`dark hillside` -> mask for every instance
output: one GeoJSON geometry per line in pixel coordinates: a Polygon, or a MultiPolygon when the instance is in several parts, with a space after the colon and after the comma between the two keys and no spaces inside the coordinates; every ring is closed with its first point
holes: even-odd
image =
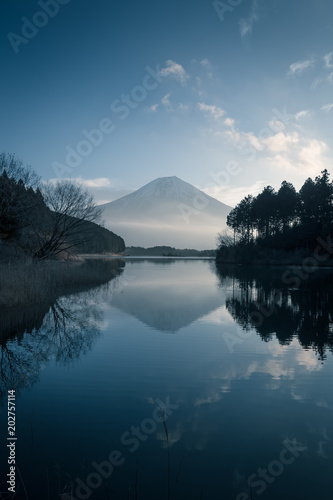
{"type": "MultiPolygon", "coordinates": [[[[14,175],[10,178],[4,168],[0,174],[0,259],[5,260],[27,256],[37,256],[40,249],[50,237],[56,222],[58,214],[51,211],[45,203],[41,190],[37,187],[30,186],[21,179],[16,179],[14,175]]],[[[124,239],[112,232],[91,221],[79,220],[64,214],[61,220],[62,224],[58,230],[61,236],[61,242],[60,249],[66,249],[66,254],[71,254],[75,252],[86,253],[122,253],[125,248],[124,239]],[[75,230],[61,233],[62,227],[68,227],[69,223],[73,223],[75,230]]],[[[53,256],[62,255],[61,251],[53,256]]]]}

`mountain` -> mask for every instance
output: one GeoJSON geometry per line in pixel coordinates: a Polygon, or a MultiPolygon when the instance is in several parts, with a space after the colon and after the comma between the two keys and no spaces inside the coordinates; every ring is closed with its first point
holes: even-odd
{"type": "Polygon", "coordinates": [[[102,205],[105,226],[122,235],[126,242],[127,246],[146,246],[168,245],[180,248],[189,248],[204,249],[216,247],[216,236],[226,225],[226,217],[232,208],[207,195],[190,184],[176,177],[177,176],[157,178],[134,192],[112,202],[102,205]]]}

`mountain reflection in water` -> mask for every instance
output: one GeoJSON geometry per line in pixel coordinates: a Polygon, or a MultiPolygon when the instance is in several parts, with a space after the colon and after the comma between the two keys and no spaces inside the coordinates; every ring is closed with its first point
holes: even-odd
{"type": "MultiPolygon", "coordinates": [[[[104,277],[102,285],[83,290],[65,290],[57,297],[50,297],[37,308],[1,318],[2,329],[1,388],[4,403],[7,388],[16,387],[19,441],[18,456],[24,485],[18,478],[18,498],[38,498],[80,498],[79,482],[96,470],[92,464],[104,463],[112,450],[119,450],[126,459],[89,497],[98,500],[127,497],[130,482],[132,498],[136,495],[133,487],[138,463],[138,497],[150,500],[167,497],[167,462],[170,455],[173,498],[188,500],[201,497],[208,500],[217,498],[250,499],[249,476],[254,473],[252,498],[307,500],[331,498],[331,474],[333,451],[333,394],[331,388],[333,369],[331,325],[332,272],[323,270],[313,274],[296,289],[283,284],[284,269],[256,269],[216,267],[214,262],[159,259],[128,259],[124,262],[101,259],[91,263],[104,277]],[[168,443],[163,422],[156,423],[156,430],[145,434],[137,449],[131,453],[133,441],[122,441],[121,437],[151,420],[157,400],[174,404],[174,410],[167,421],[168,443]],[[302,450],[297,459],[266,484],[266,490],[261,496],[257,472],[275,464],[284,448],[296,444],[302,450]],[[232,352],[228,347],[226,337],[238,339],[232,352]],[[262,311],[263,322],[256,321],[258,311],[262,311]]],[[[4,446],[0,451],[0,463],[8,463],[4,446]]],[[[6,434],[6,420],[1,419],[0,432],[6,434]]]]}

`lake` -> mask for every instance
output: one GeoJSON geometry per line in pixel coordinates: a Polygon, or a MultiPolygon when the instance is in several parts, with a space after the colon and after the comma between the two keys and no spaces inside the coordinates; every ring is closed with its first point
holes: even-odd
{"type": "MultiPolygon", "coordinates": [[[[115,265],[114,278],[108,283],[92,289],[68,293],[36,308],[21,312],[18,321],[8,320],[2,334],[2,350],[0,363],[2,408],[0,425],[2,446],[0,452],[2,476],[1,492],[7,491],[7,389],[16,390],[16,499],[123,499],[158,500],[162,499],[243,500],[251,499],[332,500],[333,430],[333,272],[322,270],[285,284],[282,277],[286,269],[247,269],[242,266],[217,268],[211,260],[153,259],[126,259],[115,265]]],[[[90,265],[109,266],[108,261],[100,260],[90,265]]],[[[299,269],[289,273],[299,276],[299,269]]]]}

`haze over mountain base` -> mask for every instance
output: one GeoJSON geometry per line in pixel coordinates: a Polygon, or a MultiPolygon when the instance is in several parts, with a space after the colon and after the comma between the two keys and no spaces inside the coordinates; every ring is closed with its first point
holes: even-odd
{"type": "Polygon", "coordinates": [[[106,227],[111,229],[124,238],[127,246],[141,246],[145,247],[167,245],[179,248],[194,248],[199,250],[216,247],[217,234],[226,227],[226,218],[232,208],[207,195],[190,184],[174,176],[158,178],[132,193],[110,203],[103,205],[103,216],[106,227]]]}

